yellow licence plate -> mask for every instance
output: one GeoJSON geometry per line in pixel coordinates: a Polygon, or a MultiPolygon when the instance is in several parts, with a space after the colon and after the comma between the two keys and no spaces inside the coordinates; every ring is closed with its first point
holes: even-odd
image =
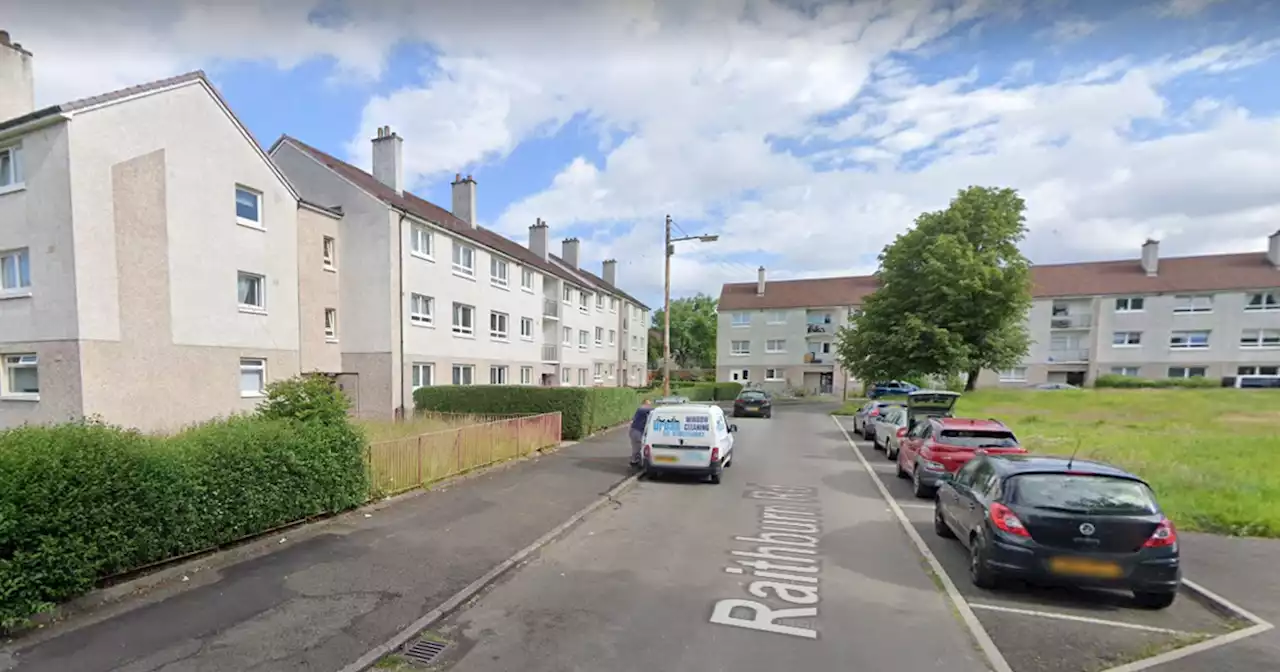
{"type": "Polygon", "coordinates": [[[670,463],[674,463],[679,461],[679,458],[675,456],[663,456],[654,456],[653,459],[655,462],[670,463]]]}
{"type": "Polygon", "coordinates": [[[1102,578],[1118,578],[1122,576],[1122,568],[1117,564],[1112,562],[1100,561],[1084,558],[1057,557],[1050,560],[1049,566],[1052,573],[1102,578]]]}

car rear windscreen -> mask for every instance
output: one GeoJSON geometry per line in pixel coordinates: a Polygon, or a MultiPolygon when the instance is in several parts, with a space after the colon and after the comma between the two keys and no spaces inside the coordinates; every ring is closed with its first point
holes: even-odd
{"type": "Polygon", "coordinates": [[[757,401],[765,399],[766,395],[762,392],[754,391],[748,391],[740,393],[739,398],[745,400],[757,401]]]}
{"type": "Polygon", "coordinates": [[[938,441],[946,445],[967,448],[1010,448],[1018,446],[1018,442],[1012,433],[1006,430],[946,429],[941,432],[938,441]]]}
{"type": "Polygon", "coordinates": [[[1157,511],[1154,495],[1146,485],[1140,482],[1127,479],[1096,475],[1050,474],[1026,474],[1016,476],[1011,479],[1014,489],[1014,497],[1016,504],[1056,511],[1107,514],[1151,514],[1157,511]]]}

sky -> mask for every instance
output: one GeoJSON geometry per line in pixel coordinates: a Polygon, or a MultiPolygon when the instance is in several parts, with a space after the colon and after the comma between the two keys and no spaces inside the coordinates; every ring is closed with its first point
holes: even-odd
{"type": "Polygon", "coordinates": [[[942,209],[957,191],[971,185],[1017,188],[1026,201],[1028,230],[1022,251],[1036,264],[1137,257],[1144,239],[1160,239],[1162,256],[1263,250],[1280,219],[1280,4],[1269,0],[895,0],[839,2],[808,0],[487,0],[416,2],[409,0],[222,0],[0,0],[0,27],[34,54],[38,105],[53,104],[202,68],[264,147],[284,132],[368,169],[374,130],[386,124],[404,138],[406,176],[413,191],[448,208],[450,183],[457,172],[476,177],[479,223],[523,243],[538,217],[550,224],[552,240],[580,237],[584,268],[598,272],[601,259],[617,258],[619,285],[653,305],[662,304],[664,217],[673,217],[677,235],[719,234],[716,243],[680,242],[672,263],[673,296],[718,292],[724,282],[754,282],[759,265],[774,279],[871,273],[879,252],[924,212],[942,209]]]}

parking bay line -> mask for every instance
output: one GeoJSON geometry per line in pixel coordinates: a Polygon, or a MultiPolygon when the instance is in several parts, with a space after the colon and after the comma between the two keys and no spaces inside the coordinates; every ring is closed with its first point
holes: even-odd
{"type": "Polygon", "coordinates": [[[1184,631],[1112,620],[1080,616],[1062,613],[1023,609],[1004,606],[970,602],[969,606],[974,609],[1028,616],[1123,628],[1155,633],[1179,635],[1191,635],[1198,634],[1184,631]]]}
{"type": "Polygon", "coordinates": [[[899,523],[929,566],[935,577],[942,585],[946,594],[995,672],[1014,672],[970,607],[939,562],[870,464],[855,441],[836,416],[830,416],[866,471],[871,477],[882,497],[888,504],[899,523]]]}

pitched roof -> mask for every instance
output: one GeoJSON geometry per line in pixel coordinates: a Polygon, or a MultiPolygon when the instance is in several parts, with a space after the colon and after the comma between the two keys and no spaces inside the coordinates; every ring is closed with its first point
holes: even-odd
{"type": "Polygon", "coordinates": [[[284,134],[272,147],[287,142],[386,204],[434,224],[452,234],[487,247],[541,272],[555,276],[582,288],[599,289],[625,296],[622,292],[601,281],[595,284],[590,279],[590,274],[580,269],[571,269],[541,258],[526,247],[499,234],[479,226],[472,226],[446,210],[407,191],[399,194],[369,173],[290,136],[284,134]]]}
{"type": "MultiPolygon", "coordinates": [[[[1032,294],[1036,298],[1187,292],[1208,292],[1280,288],[1280,272],[1267,258],[1266,253],[1245,253],[1159,259],[1157,276],[1147,276],[1138,259],[1036,266],[1031,268],[1032,294]]],[[[857,305],[878,286],[875,276],[848,276],[832,278],[768,281],[764,297],[756,295],[756,283],[728,283],[723,286],[719,304],[720,310],[776,309],[857,305]]]]}
{"type": "Polygon", "coordinates": [[[651,308],[638,299],[609,283],[599,276],[591,272],[581,268],[573,269],[566,264],[563,259],[551,253],[549,256],[551,260],[562,267],[571,271],[582,277],[584,281],[601,289],[607,293],[613,293],[630,302],[638,305],[646,310],[651,308]]]}

